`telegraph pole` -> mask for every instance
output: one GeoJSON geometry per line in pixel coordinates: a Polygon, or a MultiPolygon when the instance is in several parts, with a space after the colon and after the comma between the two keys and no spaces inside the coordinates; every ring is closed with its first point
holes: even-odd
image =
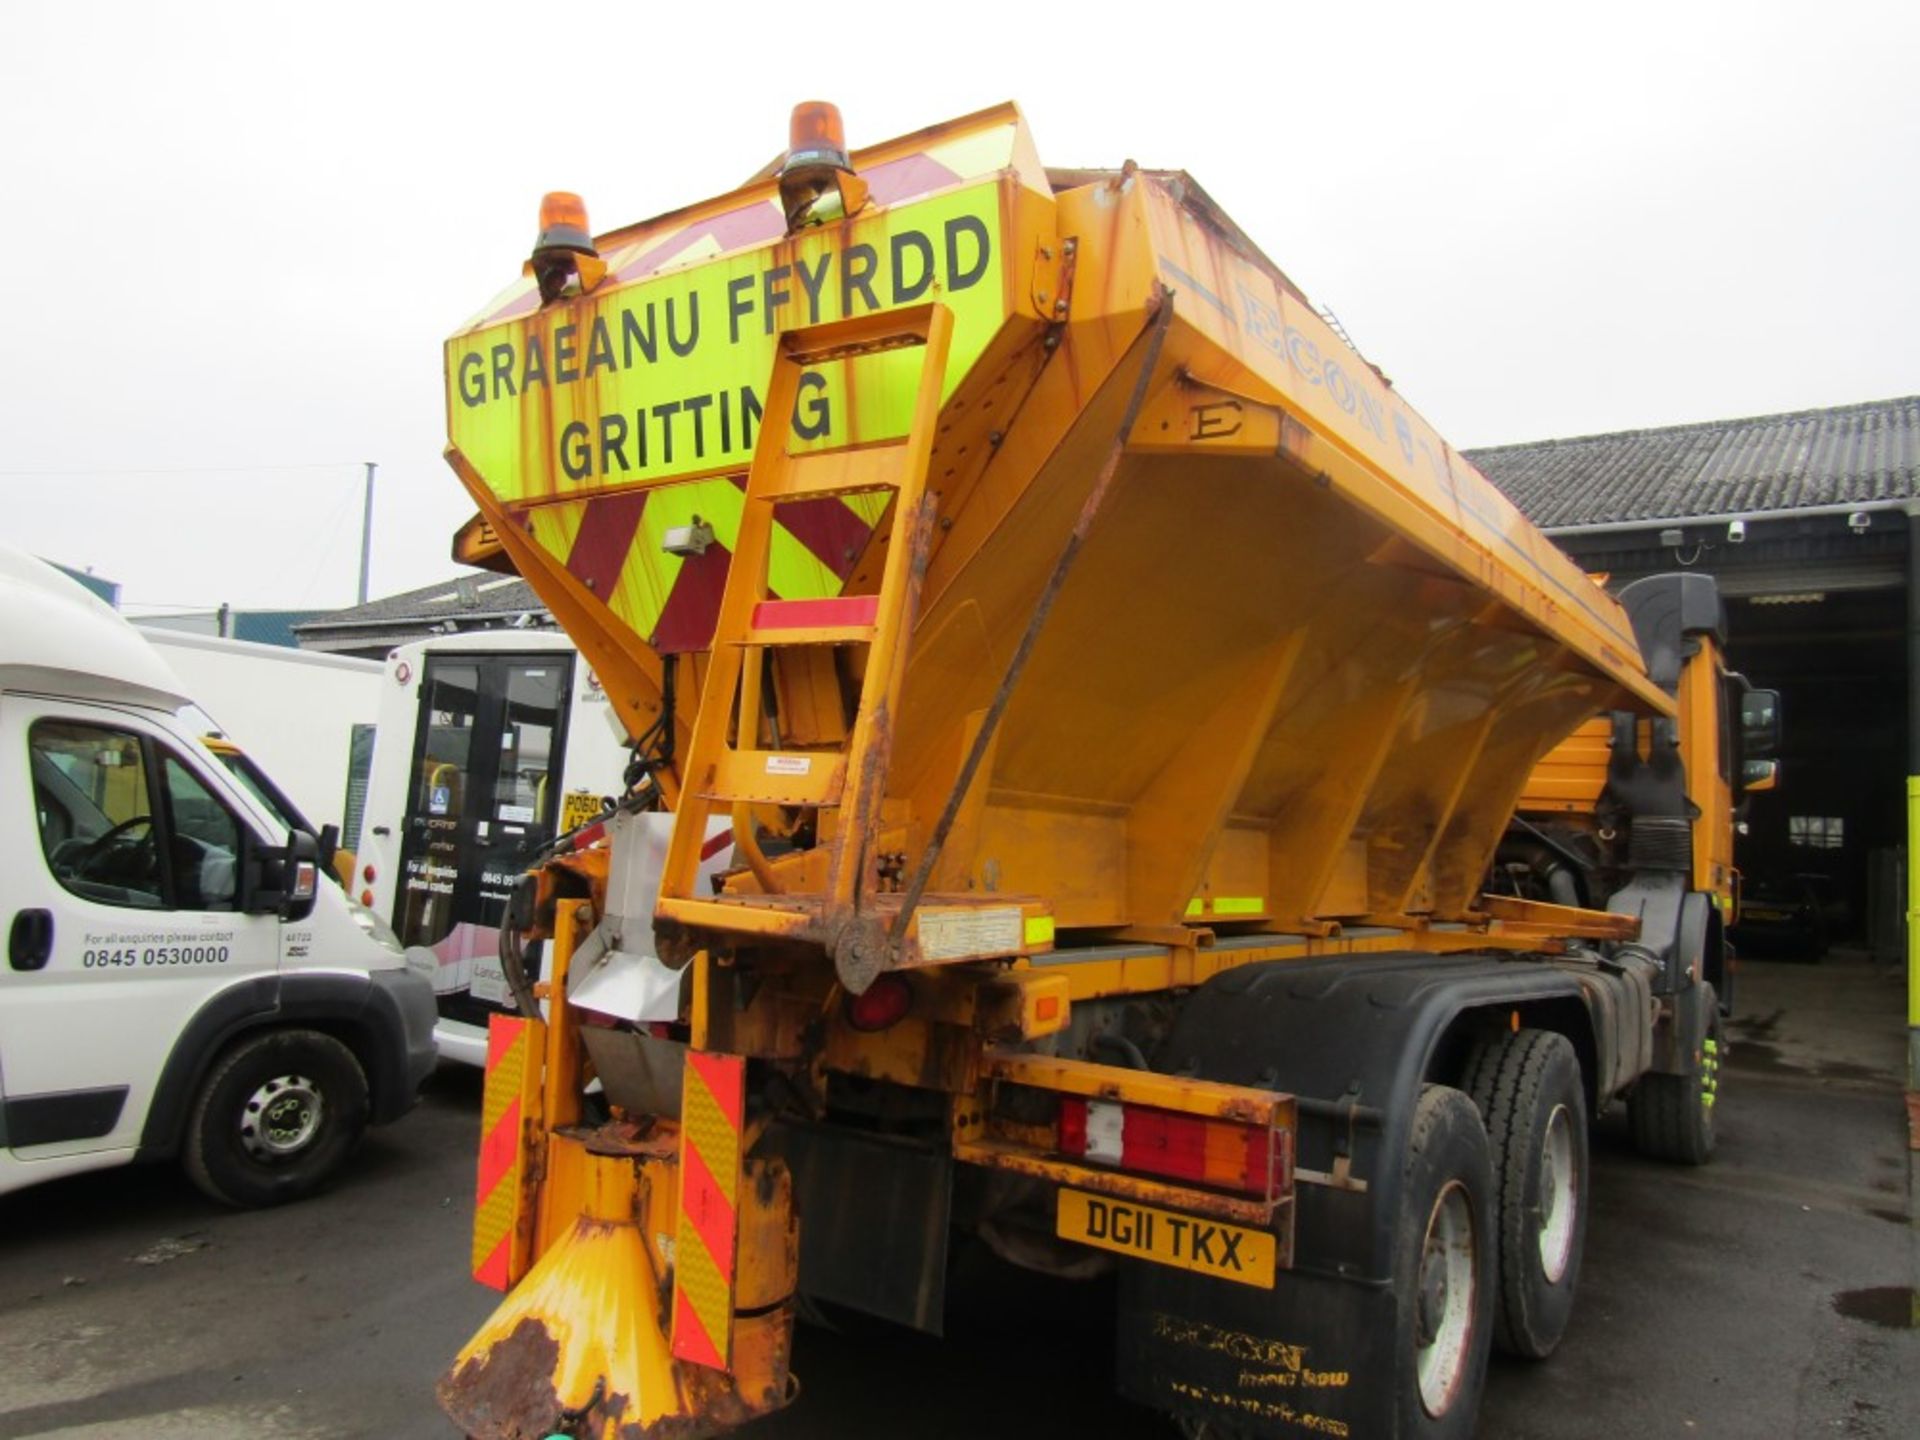
{"type": "Polygon", "coordinates": [[[376,462],[364,462],[366,474],[358,591],[358,604],[365,605],[369,597],[370,546],[373,516],[373,497],[376,462]]]}
{"type": "Polygon", "coordinates": [[[1920,506],[1909,505],[1907,597],[1908,618],[1907,797],[1908,803],[1906,923],[1909,1047],[1908,1098],[1911,1107],[1920,1088],[1920,506]]]}

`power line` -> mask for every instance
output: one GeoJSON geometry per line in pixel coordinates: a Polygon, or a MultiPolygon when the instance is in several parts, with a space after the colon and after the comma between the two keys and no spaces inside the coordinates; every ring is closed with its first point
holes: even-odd
{"type": "Polygon", "coordinates": [[[145,475],[204,475],[209,474],[285,472],[361,468],[365,462],[355,461],[281,464],[211,466],[0,470],[0,477],[20,478],[73,477],[104,478],[145,475]]]}
{"type": "Polygon", "coordinates": [[[185,602],[165,602],[123,599],[119,605],[123,613],[137,609],[186,614],[218,610],[220,602],[193,603],[185,602]]]}

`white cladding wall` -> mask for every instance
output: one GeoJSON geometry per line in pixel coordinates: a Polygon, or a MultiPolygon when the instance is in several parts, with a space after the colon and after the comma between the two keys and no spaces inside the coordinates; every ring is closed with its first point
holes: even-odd
{"type": "Polygon", "coordinates": [[[383,667],[379,662],[311,653],[280,647],[144,628],[142,632],[180,676],[186,690],[222,732],[253,757],[316,826],[342,822],[345,800],[352,725],[376,723],[383,667]]]}

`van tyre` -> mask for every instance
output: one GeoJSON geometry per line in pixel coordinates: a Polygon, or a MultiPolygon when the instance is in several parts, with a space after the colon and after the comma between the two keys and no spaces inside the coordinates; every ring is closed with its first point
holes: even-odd
{"type": "Polygon", "coordinates": [[[1490,1348],[1495,1284],[1493,1177],[1487,1134],[1473,1101],[1460,1090],[1431,1084],[1423,1088],[1413,1116],[1405,1164],[1399,1226],[1394,1247],[1393,1288],[1396,1296],[1394,1401],[1400,1436],[1442,1440],[1472,1436],[1490,1348]]]}
{"type": "Polygon", "coordinates": [[[1571,1317],[1586,1228],[1588,1179],[1588,1123],[1583,1075],[1572,1044],[1559,1033],[1531,1029],[1498,1036],[1477,1047],[1466,1066],[1465,1088],[1479,1110],[1488,1134],[1496,1201],[1493,1230],[1497,1238],[1497,1279],[1493,1342],[1503,1352],[1528,1358],[1544,1358],[1557,1346],[1571,1317]]]}
{"type": "Polygon", "coordinates": [[[369,1119],[368,1085],[354,1053],[332,1036],[309,1030],[279,1030],[248,1036],[218,1058],[201,1088],[190,1118],[182,1159],[189,1176],[208,1196],[237,1207],[273,1206],[307,1196],[324,1184],[359,1142],[369,1119]]]}
{"type": "Polygon", "coordinates": [[[1704,1032],[1689,1049],[1691,1074],[1648,1073],[1638,1081],[1627,1097],[1629,1126],[1635,1149],[1647,1157],[1688,1165],[1702,1165],[1710,1159],[1716,1144],[1714,1109],[1721,1061],[1725,1055],[1724,1023],[1710,986],[1700,1009],[1705,1019],[1704,1032]]]}

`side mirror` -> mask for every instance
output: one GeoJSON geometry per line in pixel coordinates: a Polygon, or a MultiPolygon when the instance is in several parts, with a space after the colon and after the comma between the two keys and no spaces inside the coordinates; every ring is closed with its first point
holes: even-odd
{"type": "Polygon", "coordinates": [[[318,885],[320,842],[312,833],[294,829],[284,847],[266,848],[250,846],[243,878],[241,909],[247,914],[275,914],[285,921],[296,922],[308,918],[314,906],[318,885]]]}
{"type": "Polygon", "coordinates": [[[1780,742],[1780,699],[1777,690],[1751,689],[1742,694],[1740,708],[1742,755],[1747,760],[1761,760],[1771,758],[1777,753],[1780,742]]]}
{"type": "MultiPolygon", "coordinates": [[[[340,877],[341,872],[336,860],[339,848],[340,828],[337,824],[329,823],[322,827],[318,836],[318,864],[322,872],[340,877]]],[[[340,879],[343,888],[350,884],[350,879],[340,879]]],[[[352,867],[350,862],[345,874],[350,876],[352,867]]]]}
{"type": "Polygon", "coordinates": [[[1780,769],[1779,761],[1770,759],[1750,759],[1743,762],[1742,768],[1741,787],[1743,792],[1750,793],[1774,790],[1778,785],[1780,769]]]}

